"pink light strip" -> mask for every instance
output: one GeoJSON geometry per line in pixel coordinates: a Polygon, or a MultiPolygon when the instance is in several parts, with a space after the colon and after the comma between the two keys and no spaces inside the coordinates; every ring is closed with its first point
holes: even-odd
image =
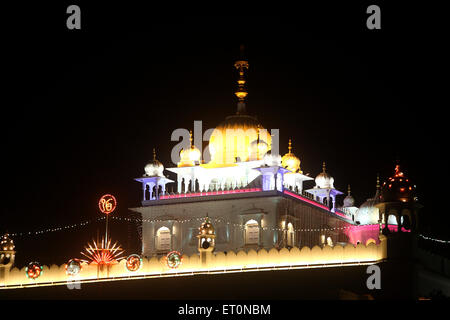
{"type": "Polygon", "coordinates": [[[284,193],[308,203],[326,210],[329,211],[328,207],[327,207],[316,202],[301,196],[286,190],[284,190],[284,193]]]}
{"type": "MultiPolygon", "coordinates": [[[[371,231],[376,230],[374,231],[379,231],[379,225],[377,224],[372,224],[370,225],[354,225],[347,228],[350,230],[361,230],[365,232],[367,231],[371,231]]],[[[391,231],[397,231],[398,227],[397,225],[388,224],[388,229],[391,231]]],[[[411,232],[411,230],[406,230],[403,226],[402,228],[402,232],[411,232]]],[[[383,229],[384,227],[384,223],[382,227],[383,229]]]]}
{"type": "Polygon", "coordinates": [[[206,196],[211,196],[218,195],[231,194],[242,193],[259,192],[263,190],[260,188],[250,188],[248,189],[243,189],[229,190],[219,191],[203,192],[178,194],[174,195],[163,195],[158,198],[161,199],[166,199],[185,198],[195,197],[206,196]]]}

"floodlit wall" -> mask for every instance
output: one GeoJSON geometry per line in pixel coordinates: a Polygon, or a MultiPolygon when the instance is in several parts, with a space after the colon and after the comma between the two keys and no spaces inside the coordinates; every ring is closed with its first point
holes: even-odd
{"type": "Polygon", "coordinates": [[[177,269],[172,269],[167,266],[165,257],[159,258],[155,257],[142,259],[142,265],[139,270],[132,272],[127,270],[125,260],[109,267],[104,266],[101,268],[96,265],[83,264],[80,274],[73,276],[66,276],[65,265],[57,266],[58,265],[44,266],[42,274],[35,280],[27,278],[24,267],[20,269],[12,268],[9,272],[5,269],[5,276],[0,281],[0,288],[6,286],[27,286],[35,284],[63,284],[74,281],[95,281],[99,279],[106,279],[153,276],[161,276],[173,274],[190,274],[198,272],[243,271],[267,268],[294,267],[312,268],[316,267],[366,263],[375,263],[387,258],[387,241],[383,236],[379,244],[371,243],[366,246],[362,244],[355,246],[348,244],[344,246],[337,245],[333,247],[327,246],[322,248],[318,246],[298,248],[294,247],[289,250],[285,248],[279,250],[275,248],[268,250],[262,249],[258,251],[253,250],[233,252],[234,251],[212,253],[210,264],[202,265],[198,254],[188,255],[183,255],[181,264],[177,269]]]}

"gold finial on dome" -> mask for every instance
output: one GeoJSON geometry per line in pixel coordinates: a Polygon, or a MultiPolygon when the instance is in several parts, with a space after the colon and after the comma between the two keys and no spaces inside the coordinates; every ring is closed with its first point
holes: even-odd
{"type": "Polygon", "coordinates": [[[291,139],[289,139],[288,151],[290,151],[287,153],[291,154],[292,147],[291,144],[291,139]]]}
{"type": "Polygon", "coordinates": [[[154,147],[153,150],[153,160],[156,160],[156,152],[154,147]]]}
{"type": "Polygon", "coordinates": [[[326,173],[326,164],[324,160],[323,163],[323,173],[326,173]]]}
{"type": "Polygon", "coordinates": [[[244,68],[248,69],[249,66],[247,61],[246,61],[240,60],[242,61],[237,61],[234,66],[239,70],[239,78],[237,82],[238,84],[238,89],[235,93],[235,94],[238,98],[240,102],[244,102],[245,99],[248,94],[244,86],[245,86],[246,81],[244,75],[244,68]]]}
{"type": "MultiPolygon", "coordinates": [[[[239,60],[234,63],[235,68],[239,70],[239,77],[237,81],[238,85],[238,89],[235,93],[235,94],[239,100],[238,105],[238,109],[236,114],[240,115],[241,114],[245,114],[245,103],[244,101],[248,93],[245,88],[245,82],[246,84],[244,69],[248,69],[249,67],[248,61],[244,60],[239,60]]],[[[244,49],[243,45],[241,45],[241,56],[243,56],[243,49],[244,49]]]]}
{"type": "Polygon", "coordinates": [[[348,195],[351,195],[351,191],[350,184],[348,186],[348,195]]]}
{"type": "Polygon", "coordinates": [[[380,187],[380,180],[379,173],[377,173],[377,178],[376,189],[378,190],[380,187]]]}

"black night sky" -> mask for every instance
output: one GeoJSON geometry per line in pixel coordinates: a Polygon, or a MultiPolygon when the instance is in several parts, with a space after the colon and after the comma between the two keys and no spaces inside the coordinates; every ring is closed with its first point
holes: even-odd
{"type": "MultiPolygon", "coordinates": [[[[131,213],[126,208],[140,206],[141,186],[132,179],[141,176],[155,146],[158,159],[170,167],[170,149],[177,143],[170,141],[171,132],[177,128],[192,129],[194,120],[203,120],[204,129],[213,127],[236,110],[235,92],[237,73],[233,66],[242,43],[249,63],[247,111],[257,117],[266,128],[280,128],[281,154],[287,152],[288,139],[293,138],[293,151],[302,161],[302,169],[313,176],[320,172],[322,161],[326,161],[328,171],[335,179],[335,188],[345,191],[350,183],[358,206],[374,194],[377,171],[383,180],[391,175],[397,158],[405,173],[417,186],[419,201],[424,205],[422,232],[447,240],[449,221],[447,207],[448,174],[446,117],[442,113],[446,103],[433,102],[439,88],[427,89],[439,74],[448,75],[443,33],[418,18],[419,8],[382,6],[382,30],[366,29],[366,5],[325,6],[267,11],[265,16],[227,16],[201,15],[193,10],[171,14],[159,8],[113,5],[94,7],[82,1],[82,27],[80,31],[66,29],[66,4],[36,4],[31,7],[17,7],[4,13],[7,27],[2,29],[2,151],[1,232],[28,232],[96,219],[100,216],[97,205],[98,197],[107,192],[118,197],[119,207],[115,215],[126,217],[131,213]]],[[[34,257],[45,263],[62,263],[78,254],[86,242],[104,229],[102,223],[43,235],[16,237],[17,261],[22,265],[34,257]]],[[[136,250],[135,227],[113,222],[113,236],[121,241],[128,250],[136,250]]]]}

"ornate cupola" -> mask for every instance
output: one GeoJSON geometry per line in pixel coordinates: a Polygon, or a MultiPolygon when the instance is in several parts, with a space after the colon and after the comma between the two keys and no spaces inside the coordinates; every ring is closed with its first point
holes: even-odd
{"type": "Polygon", "coordinates": [[[215,237],[216,237],[214,228],[209,219],[208,215],[207,215],[204,222],[201,224],[197,238],[199,239],[198,244],[198,249],[200,253],[200,258],[202,265],[208,264],[212,256],[212,252],[214,251],[215,247],[215,237]]]}
{"type": "Polygon", "coordinates": [[[400,169],[400,165],[398,163],[395,167],[393,176],[392,176],[385,181],[381,187],[381,192],[377,206],[380,213],[380,222],[384,225],[383,230],[384,235],[390,232],[389,226],[395,224],[397,225],[397,232],[401,232],[405,230],[410,231],[417,230],[418,226],[418,213],[422,206],[417,201],[415,185],[410,181],[400,169]]]}
{"type": "Polygon", "coordinates": [[[156,159],[156,152],[153,148],[153,159],[144,167],[145,174],[141,177],[134,179],[142,184],[142,189],[143,195],[142,199],[143,203],[149,200],[159,200],[161,195],[163,196],[165,195],[166,185],[167,183],[174,182],[163,175],[163,170],[164,172],[164,167],[162,163],[156,159]]]}
{"type": "Polygon", "coordinates": [[[388,202],[410,202],[414,201],[415,195],[415,187],[399,168],[401,167],[397,164],[394,170],[394,175],[389,178],[383,184],[381,191],[381,201],[388,202]]]}
{"type": "Polygon", "coordinates": [[[15,246],[13,240],[9,238],[9,234],[7,233],[1,237],[0,244],[0,280],[3,281],[8,277],[9,271],[12,267],[14,263],[15,259],[15,253],[16,255],[15,246]]]}
{"type": "Polygon", "coordinates": [[[314,188],[306,190],[308,192],[313,195],[315,199],[327,205],[330,210],[334,212],[335,208],[336,196],[343,194],[342,192],[334,188],[334,178],[326,172],[326,165],[323,161],[322,172],[316,176],[315,181],[316,185],[314,188]],[[330,204],[330,197],[332,201],[330,204]]]}

